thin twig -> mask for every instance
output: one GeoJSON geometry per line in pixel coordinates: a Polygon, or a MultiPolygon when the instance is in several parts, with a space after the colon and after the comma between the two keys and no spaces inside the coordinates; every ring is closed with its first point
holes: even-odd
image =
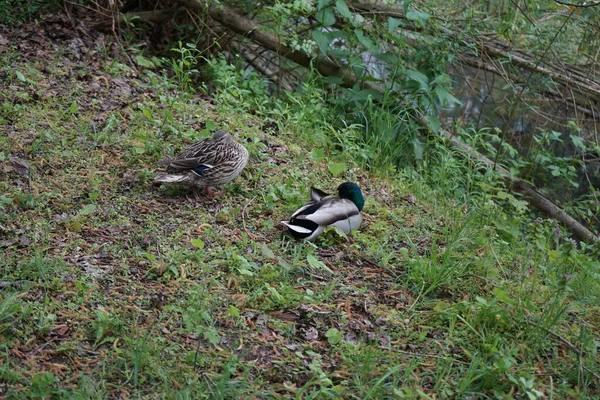
{"type": "Polygon", "coordinates": [[[255,196],[243,207],[242,212],[242,219],[244,231],[248,234],[248,236],[255,240],[258,238],[259,238],[259,236],[252,233],[247,229],[245,219],[245,214],[246,210],[251,203],[256,199],[256,196],[255,196]]]}
{"type": "MultiPolygon", "coordinates": [[[[579,358],[583,357],[582,351],[578,348],[567,339],[561,335],[553,331],[538,324],[533,322],[527,321],[527,323],[541,329],[550,335],[556,340],[564,345],[572,351],[576,353],[579,358]]],[[[593,376],[600,382],[600,375],[594,372],[589,368],[581,363],[581,367],[587,372],[593,376]]]]}

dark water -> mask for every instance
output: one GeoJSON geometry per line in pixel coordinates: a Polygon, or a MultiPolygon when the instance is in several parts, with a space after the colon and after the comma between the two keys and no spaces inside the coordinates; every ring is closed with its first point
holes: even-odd
{"type": "MultiPolygon", "coordinates": [[[[589,192],[590,185],[600,189],[600,155],[593,151],[583,152],[575,146],[569,136],[574,135],[584,140],[587,145],[599,144],[600,110],[597,118],[574,107],[573,103],[566,103],[559,100],[561,95],[554,95],[548,90],[549,83],[525,71],[521,71],[523,85],[511,85],[499,75],[489,72],[461,66],[450,71],[454,84],[454,94],[463,103],[444,110],[444,118],[449,122],[460,120],[464,126],[471,126],[477,129],[488,127],[496,127],[500,129],[499,135],[523,155],[537,153],[537,146],[543,146],[557,157],[574,157],[583,161],[583,166],[579,167],[576,179],[580,188],[574,188],[568,197],[576,197],[589,192]],[[534,136],[553,131],[562,141],[539,144],[534,140],[534,136]],[[547,93],[545,97],[539,93],[547,93]]],[[[588,105],[582,100],[580,104],[588,105]]]]}

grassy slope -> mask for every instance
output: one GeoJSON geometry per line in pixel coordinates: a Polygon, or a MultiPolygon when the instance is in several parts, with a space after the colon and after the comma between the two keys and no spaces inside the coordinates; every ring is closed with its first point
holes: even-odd
{"type": "Polygon", "coordinates": [[[204,100],[187,101],[161,79],[150,75],[136,76],[120,65],[87,54],[67,40],[56,49],[44,38],[23,55],[2,51],[3,81],[9,87],[2,108],[0,198],[0,250],[2,254],[0,312],[0,393],[16,397],[57,396],[87,398],[125,398],[143,396],[155,398],[269,398],[279,396],[303,398],[393,398],[513,395],[534,398],[542,395],[579,398],[598,393],[598,266],[573,249],[547,250],[552,240],[543,221],[526,228],[524,220],[507,216],[491,197],[474,208],[443,196],[418,176],[401,173],[392,179],[357,171],[333,178],[324,163],[311,161],[301,134],[283,122],[283,130],[268,128],[260,118],[204,100]],[[153,162],[198,138],[197,132],[210,124],[233,131],[250,149],[253,159],[243,176],[227,187],[223,199],[190,201],[183,190],[152,187],[153,162]],[[359,182],[367,199],[364,228],[347,240],[330,231],[314,245],[298,243],[285,236],[278,223],[306,200],[311,183],[330,192],[345,178],[359,182]],[[18,156],[30,165],[29,175],[19,175],[7,157],[18,156]]]}

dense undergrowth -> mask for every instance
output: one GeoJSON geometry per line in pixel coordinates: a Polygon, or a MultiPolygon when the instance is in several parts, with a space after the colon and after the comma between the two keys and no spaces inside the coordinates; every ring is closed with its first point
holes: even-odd
{"type": "MultiPolygon", "coordinates": [[[[251,74],[243,75],[221,60],[209,61],[214,92],[205,95],[193,82],[194,70],[181,69],[170,79],[159,69],[133,68],[97,53],[81,52],[77,41],[53,42],[25,32],[20,40],[36,39],[34,51],[18,53],[14,47],[4,46],[1,57],[3,96],[0,112],[0,247],[2,262],[0,273],[0,393],[10,398],[363,398],[586,398],[599,395],[599,264],[595,250],[573,242],[557,223],[533,216],[526,203],[510,194],[495,175],[440,144],[419,138],[407,110],[377,107],[367,100],[342,114],[329,93],[319,88],[318,80],[307,81],[298,92],[277,99],[269,95],[266,84],[251,74]],[[253,158],[243,175],[227,187],[224,198],[195,201],[185,189],[152,186],[154,162],[220,127],[228,130],[247,146],[253,158]],[[313,245],[289,239],[278,224],[307,199],[311,184],[330,192],[343,180],[357,181],[367,198],[364,227],[347,239],[330,230],[313,245]]],[[[99,51],[104,42],[85,43],[99,51]]]]}

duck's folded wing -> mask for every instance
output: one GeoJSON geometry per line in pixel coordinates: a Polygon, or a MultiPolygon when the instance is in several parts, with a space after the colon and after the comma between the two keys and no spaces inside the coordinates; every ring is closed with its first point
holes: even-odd
{"type": "Polygon", "coordinates": [[[201,158],[179,158],[171,160],[168,166],[168,169],[178,171],[193,170],[204,165],[210,166],[210,164],[207,164],[205,159],[201,158]]]}
{"type": "Polygon", "coordinates": [[[310,214],[318,208],[318,202],[314,201],[310,201],[304,204],[304,205],[294,212],[290,218],[291,221],[295,218],[305,214],[310,214]]]}
{"type": "Polygon", "coordinates": [[[205,138],[193,144],[183,151],[177,158],[186,159],[199,158],[203,158],[206,154],[210,153],[215,146],[215,141],[211,138],[205,138]]]}
{"type": "Polygon", "coordinates": [[[310,196],[312,201],[319,201],[325,197],[329,196],[328,195],[327,193],[319,189],[312,187],[311,186],[310,196]]]}
{"type": "Polygon", "coordinates": [[[316,223],[320,226],[325,226],[330,225],[338,221],[346,219],[359,214],[360,212],[356,206],[351,200],[336,198],[319,203],[315,203],[310,213],[305,212],[297,216],[297,218],[307,219],[316,223]]]}

